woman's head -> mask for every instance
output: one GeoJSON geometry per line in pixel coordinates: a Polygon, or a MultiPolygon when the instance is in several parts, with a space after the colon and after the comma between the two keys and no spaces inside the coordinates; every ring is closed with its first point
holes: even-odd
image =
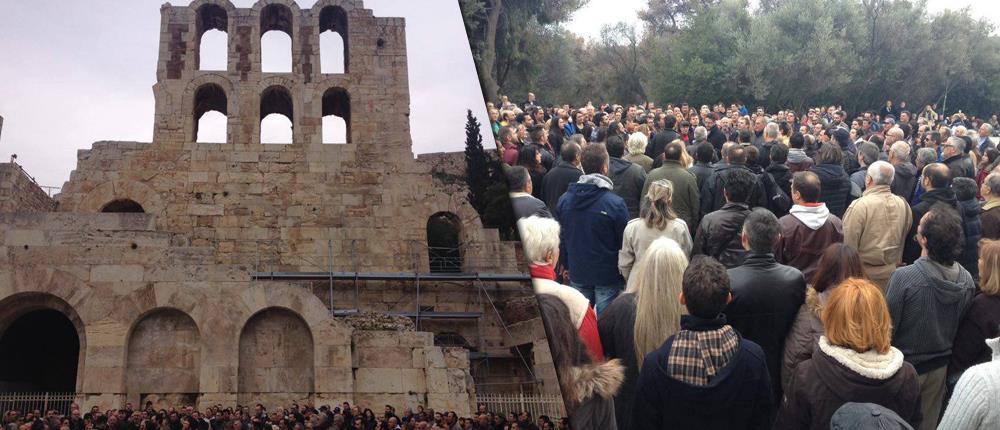
{"type": "Polygon", "coordinates": [[[866,279],[850,278],[842,283],[832,292],[825,305],[821,317],[826,338],[833,345],[848,348],[860,353],[873,350],[881,354],[889,352],[891,345],[891,329],[892,323],[888,308],[882,292],[866,279]]]}
{"type": "Polygon", "coordinates": [[[980,290],[985,294],[992,296],[1000,296],[1000,240],[996,240],[982,239],[979,244],[980,248],[979,255],[980,290]]]}
{"type": "Polygon", "coordinates": [[[669,222],[677,217],[671,206],[672,202],[672,196],[674,191],[672,181],[665,179],[661,179],[651,183],[645,197],[642,201],[642,206],[640,212],[640,216],[645,222],[647,227],[659,230],[663,230],[668,226],[669,222]]]}
{"type": "Polygon", "coordinates": [[[537,168],[539,164],[537,160],[540,154],[534,146],[526,145],[519,150],[518,159],[517,164],[532,170],[537,168]]]}
{"type": "Polygon", "coordinates": [[[842,243],[835,243],[830,245],[823,251],[811,280],[812,286],[816,292],[821,293],[836,286],[846,279],[851,278],[866,278],[859,254],[853,246],[842,243]]]}
{"type": "Polygon", "coordinates": [[[665,339],[679,330],[680,317],[684,314],[684,309],[677,299],[682,290],[682,283],[684,272],[688,265],[688,260],[684,251],[673,239],[661,238],[652,242],[640,259],[629,278],[627,292],[634,294],[636,299],[635,320],[633,332],[636,357],[640,358],[659,347],[665,339]]]}
{"type": "Polygon", "coordinates": [[[517,223],[526,259],[532,264],[553,264],[558,259],[560,240],[560,226],[558,222],[552,219],[532,215],[532,216],[520,219],[517,223]]]}
{"type": "Polygon", "coordinates": [[[629,153],[635,155],[639,155],[644,154],[646,147],[648,143],[648,139],[646,135],[640,131],[632,134],[628,137],[627,148],[629,153]]]}

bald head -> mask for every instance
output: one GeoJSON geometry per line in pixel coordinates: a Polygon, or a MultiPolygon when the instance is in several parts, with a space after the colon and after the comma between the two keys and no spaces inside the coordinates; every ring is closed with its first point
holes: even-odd
{"type": "Polygon", "coordinates": [[[925,189],[929,190],[936,189],[944,189],[950,187],[952,181],[951,172],[947,165],[942,163],[932,163],[924,167],[922,174],[925,183],[924,184],[925,189]]]}
{"type": "Polygon", "coordinates": [[[818,203],[821,192],[821,183],[818,175],[810,171],[802,171],[794,174],[791,187],[792,197],[796,204],[807,203],[818,203]]]}

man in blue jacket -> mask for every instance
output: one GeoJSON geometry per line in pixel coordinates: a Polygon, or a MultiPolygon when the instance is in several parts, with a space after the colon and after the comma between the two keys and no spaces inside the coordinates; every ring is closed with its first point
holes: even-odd
{"type": "Polygon", "coordinates": [[[629,218],[628,210],[623,199],[612,192],[614,185],[607,175],[609,167],[609,154],[603,144],[593,144],[582,150],[581,165],[585,173],[577,182],[570,185],[557,204],[556,215],[561,225],[560,254],[564,256],[564,269],[569,272],[570,285],[583,293],[594,306],[598,316],[624,288],[625,282],[617,268],[617,258],[623,239],[624,230],[629,218]]]}

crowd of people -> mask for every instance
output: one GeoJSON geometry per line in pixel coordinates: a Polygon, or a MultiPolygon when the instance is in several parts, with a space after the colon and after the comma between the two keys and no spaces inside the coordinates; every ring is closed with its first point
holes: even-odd
{"type": "Polygon", "coordinates": [[[227,407],[220,405],[212,406],[201,412],[190,406],[155,410],[151,401],[142,410],[135,410],[129,401],[122,408],[103,411],[95,406],[85,413],[75,404],[71,405],[69,414],[62,414],[56,410],[47,410],[44,414],[39,410],[22,411],[16,410],[5,411],[2,420],[3,430],[566,430],[569,424],[563,420],[554,420],[544,415],[534,418],[530,412],[514,412],[504,413],[490,411],[486,405],[480,404],[472,417],[460,417],[453,411],[442,412],[420,406],[415,410],[407,408],[398,415],[395,407],[386,404],[381,413],[345,401],[342,405],[314,407],[295,403],[269,411],[263,405],[227,407]]]}
{"type": "Polygon", "coordinates": [[[996,147],[996,115],[988,121],[959,112],[943,116],[931,105],[914,114],[889,102],[881,109],[849,114],[835,106],[770,113],[738,104],[709,106],[667,105],[541,106],[532,95],[520,107],[505,100],[489,107],[499,154],[506,164],[512,203],[573,429],[827,429],[831,428],[1000,429],[1000,154],[996,147]]]}

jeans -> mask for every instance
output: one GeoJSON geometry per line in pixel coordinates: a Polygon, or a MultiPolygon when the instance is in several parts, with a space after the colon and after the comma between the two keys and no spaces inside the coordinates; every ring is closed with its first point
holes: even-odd
{"type": "Polygon", "coordinates": [[[623,285],[608,285],[604,286],[586,285],[571,282],[570,285],[582,293],[590,302],[594,306],[596,314],[599,316],[606,307],[611,304],[614,299],[621,293],[625,286],[623,285]]]}

